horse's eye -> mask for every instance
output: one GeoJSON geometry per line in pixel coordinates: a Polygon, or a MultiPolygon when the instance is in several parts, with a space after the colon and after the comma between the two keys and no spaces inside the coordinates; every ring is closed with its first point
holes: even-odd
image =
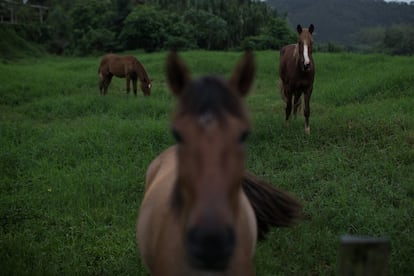
{"type": "Polygon", "coordinates": [[[249,130],[244,130],[246,131],[243,131],[239,138],[239,142],[242,143],[244,143],[246,140],[249,134],[249,130]]]}
{"type": "Polygon", "coordinates": [[[177,143],[182,143],[183,140],[181,135],[177,130],[173,129],[172,130],[172,134],[177,143]]]}

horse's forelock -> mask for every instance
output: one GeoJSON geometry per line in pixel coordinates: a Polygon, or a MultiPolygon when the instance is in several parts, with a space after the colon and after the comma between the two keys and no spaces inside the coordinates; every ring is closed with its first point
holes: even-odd
{"type": "Polygon", "coordinates": [[[179,113],[183,114],[187,113],[202,118],[207,114],[220,119],[224,117],[224,114],[228,113],[237,117],[244,117],[244,110],[240,98],[233,91],[227,81],[219,77],[213,76],[207,76],[192,81],[180,98],[180,108],[179,113]]]}
{"type": "Polygon", "coordinates": [[[304,28],[302,32],[299,34],[298,38],[298,42],[302,41],[302,42],[307,44],[309,47],[313,42],[313,38],[312,33],[308,30],[310,29],[304,28]]]}

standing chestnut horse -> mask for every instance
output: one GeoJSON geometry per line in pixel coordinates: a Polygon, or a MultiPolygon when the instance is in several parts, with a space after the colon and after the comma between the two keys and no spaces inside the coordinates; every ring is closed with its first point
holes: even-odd
{"type": "Polygon", "coordinates": [[[249,124],[242,98],[248,93],[254,78],[255,68],[253,54],[249,51],[237,66],[230,80],[215,76],[206,76],[192,81],[185,65],[174,51],[169,55],[167,63],[167,77],[171,91],[177,98],[178,103],[176,112],[172,119],[171,128],[177,144],[167,149],[152,161],[147,171],[144,197],[141,205],[137,223],[137,241],[143,262],[153,275],[255,275],[252,260],[257,238],[263,238],[271,226],[289,226],[301,214],[301,206],[293,197],[265,182],[258,179],[245,171],[245,142],[249,129],[249,124]]]}
{"type": "Polygon", "coordinates": [[[286,121],[287,123],[292,110],[292,101],[294,106],[294,116],[296,116],[297,110],[301,108],[301,95],[304,94],[305,104],[304,112],[305,120],[305,132],[310,135],[309,115],[310,117],[310,100],[313,88],[315,69],[312,54],[313,39],[312,34],[314,30],[313,24],[311,24],[308,29],[297,26],[298,38],[298,43],[285,46],[280,50],[280,58],[279,71],[281,94],[286,103],[286,121]]]}
{"type": "Polygon", "coordinates": [[[102,59],[100,65],[98,69],[99,79],[99,87],[101,95],[105,95],[109,86],[113,76],[121,78],[126,78],[126,89],[128,94],[130,91],[130,82],[132,79],[133,85],[133,91],[135,96],[137,96],[137,78],[139,78],[141,83],[141,89],[145,96],[149,96],[151,91],[151,82],[147,73],[143,66],[135,57],[131,56],[124,56],[113,54],[106,54],[102,59]]]}

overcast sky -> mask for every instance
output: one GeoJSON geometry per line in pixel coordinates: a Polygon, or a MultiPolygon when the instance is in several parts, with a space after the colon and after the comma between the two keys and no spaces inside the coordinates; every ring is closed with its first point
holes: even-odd
{"type": "Polygon", "coordinates": [[[414,0],[383,0],[386,2],[404,2],[409,3],[413,1],[414,3],[414,0]]]}

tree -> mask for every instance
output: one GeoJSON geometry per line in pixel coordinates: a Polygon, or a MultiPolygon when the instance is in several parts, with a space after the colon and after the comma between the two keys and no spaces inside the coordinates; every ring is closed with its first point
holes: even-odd
{"type": "Polygon", "coordinates": [[[148,5],[141,5],[135,7],[125,20],[123,29],[120,35],[120,39],[124,42],[125,49],[130,49],[143,48],[147,51],[154,51],[163,48],[163,44],[167,39],[166,26],[173,24],[169,20],[168,16],[166,12],[154,6],[148,5]]]}
{"type": "Polygon", "coordinates": [[[116,34],[111,29],[112,18],[114,18],[114,12],[111,8],[111,2],[102,0],[92,0],[86,1],[78,0],[72,9],[70,14],[73,21],[73,38],[71,46],[73,52],[82,55],[90,54],[97,51],[99,52],[104,51],[113,51],[116,47],[116,40],[115,42],[116,34]]]}
{"type": "Polygon", "coordinates": [[[61,6],[57,4],[50,12],[47,19],[48,32],[49,38],[49,42],[47,46],[48,51],[57,54],[63,54],[66,48],[70,42],[72,38],[72,23],[71,19],[61,6]]]}
{"type": "Polygon", "coordinates": [[[228,44],[227,40],[227,22],[221,18],[204,10],[200,10],[190,9],[183,15],[184,22],[191,26],[192,26],[192,31],[196,41],[198,47],[201,48],[210,50],[215,49],[223,49],[227,48],[228,44]]]}
{"type": "Polygon", "coordinates": [[[242,44],[242,48],[248,48],[256,50],[275,49],[279,49],[285,45],[297,42],[296,41],[297,34],[289,28],[285,19],[275,17],[270,19],[267,23],[262,29],[259,35],[253,36],[249,36],[245,38],[242,44]]]}

